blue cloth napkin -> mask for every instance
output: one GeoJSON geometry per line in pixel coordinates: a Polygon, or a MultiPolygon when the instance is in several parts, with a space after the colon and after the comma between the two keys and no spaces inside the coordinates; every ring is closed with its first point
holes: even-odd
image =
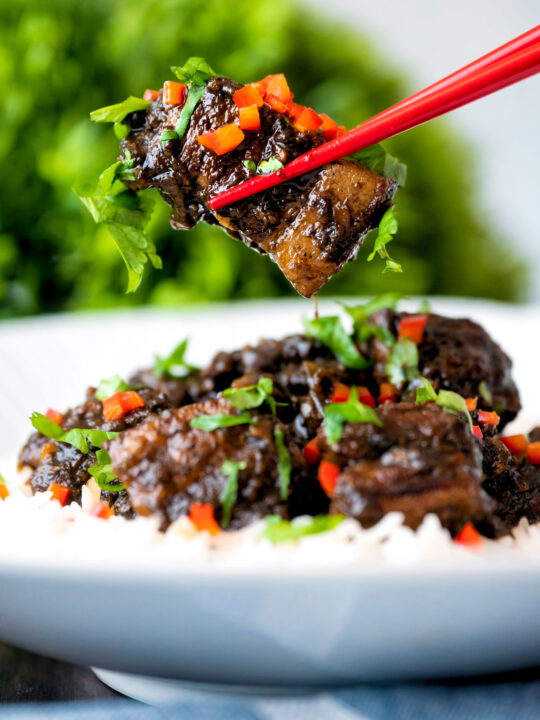
{"type": "Polygon", "coordinates": [[[286,697],[219,695],[195,693],[186,693],[186,699],[173,705],[154,707],[127,700],[90,701],[65,703],[5,705],[0,710],[0,720],[253,720],[538,720],[540,716],[540,682],[506,683],[470,686],[418,685],[370,686],[299,696],[286,697]]]}

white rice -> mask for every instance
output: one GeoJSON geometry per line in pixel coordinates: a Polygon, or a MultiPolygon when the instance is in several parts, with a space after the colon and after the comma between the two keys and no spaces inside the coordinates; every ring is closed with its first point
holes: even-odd
{"type": "Polygon", "coordinates": [[[281,570],[318,569],[332,570],[381,567],[405,568],[442,566],[447,567],[540,567],[540,524],[530,526],[524,519],[511,535],[495,541],[484,539],[480,547],[467,547],[455,543],[435,515],[428,515],[417,532],[404,527],[401,513],[389,513],[374,527],[365,530],[355,520],[347,519],[330,532],[304,537],[296,541],[274,544],[260,537],[266,523],[260,521],[238,531],[225,532],[215,536],[196,530],[187,518],[178,519],[165,533],[159,532],[156,522],[147,518],[128,520],[116,516],[105,520],[90,515],[88,511],[97,497],[96,489],[83,488],[83,507],[74,503],[65,507],[51,500],[51,492],[31,494],[25,484],[26,477],[13,471],[13,463],[0,462],[0,472],[5,476],[10,495],[0,505],[0,564],[61,565],[76,563],[79,568],[97,566],[115,571],[137,568],[167,570],[173,572],[196,569],[229,570],[277,569],[281,570]]]}

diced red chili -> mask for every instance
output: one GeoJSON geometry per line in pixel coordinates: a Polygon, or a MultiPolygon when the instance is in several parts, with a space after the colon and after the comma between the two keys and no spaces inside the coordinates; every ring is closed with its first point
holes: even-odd
{"type": "Polygon", "coordinates": [[[338,130],[338,125],[331,117],[324,113],[319,113],[319,115],[322,120],[321,130],[324,138],[329,139],[334,139],[338,130]]]}
{"type": "Polygon", "coordinates": [[[109,421],[121,419],[128,413],[136,408],[144,406],[144,401],[138,393],[134,391],[128,391],[124,392],[118,391],[102,402],[104,419],[109,421]]]}
{"type": "Polygon", "coordinates": [[[46,417],[54,422],[59,425],[61,425],[63,418],[63,414],[53,409],[49,408],[45,414],[46,417]]]}
{"type": "Polygon", "coordinates": [[[340,127],[339,125],[335,136],[337,138],[345,134],[346,134],[347,131],[345,126],[341,125],[340,127]]]}
{"type": "Polygon", "coordinates": [[[520,454],[526,452],[528,447],[528,440],[524,434],[515,434],[517,435],[499,437],[499,439],[507,448],[512,454],[520,454]]]}
{"type": "Polygon", "coordinates": [[[287,111],[286,109],[286,114],[289,119],[294,122],[304,111],[306,109],[305,106],[292,102],[291,102],[286,105],[287,111]]]}
{"type": "Polygon", "coordinates": [[[266,83],[267,95],[273,95],[283,103],[287,103],[291,102],[294,96],[290,89],[284,74],[280,73],[281,74],[269,75],[262,81],[266,83]]]}
{"type": "Polygon", "coordinates": [[[317,442],[317,438],[315,437],[304,446],[303,450],[303,454],[306,460],[310,464],[315,464],[319,461],[320,453],[317,442]]]}
{"type": "Polygon", "coordinates": [[[213,535],[220,533],[220,528],[214,517],[214,510],[213,505],[201,503],[196,503],[191,505],[190,509],[189,518],[198,531],[206,531],[213,535]]]}
{"type": "Polygon", "coordinates": [[[90,511],[90,515],[103,519],[107,519],[114,515],[114,511],[112,509],[107,503],[101,501],[94,504],[90,511]]]}
{"type": "Polygon", "coordinates": [[[326,494],[330,497],[333,495],[337,482],[338,477],[340,473],[340,468],[335,464],[325,460],[322,460],[319,466],[318,475],[319,483],[326,494]]]}
{"type": "Polygon", "coordinates": [[[243,130],[250,130],[255,131],[260,130],[261,124],[259,111],[257,105],[252,105],[239,108],[239,127],[243,130]]]}
{"type": "Polygon", "coordinates": [[[4,500],[9,496],[9,492],[5,484],[4,483],[0,483],[0,500],[4,500]]]}
{"type": "Polygon", "coordinates": [[[357,389],[358,396],[358,400],[365,405],[375,409],[376,403],[371,393],[367,387],[362,386],[358,386],[357,389]]]}
{"type": "Polygon", "coordinates": [[[163,88],[163,100],[166,104],[174,106],[183,105],[185,93],[186,88],[185,84],[172,81],[165,81],[163,88]]]}
{"type": "Polygon", "coordinates": [[[57,500],[63,507],[66,503],[70,490],[69,488],[57,483],[53,482],[47,489],[53,493],[51,499],[57,500]]]}
{"type": "Polygon", "coordinates": [[[467,409],[469,412],[473,412],[477,407],[477,397],[473,397],[475,398],[466,398],[465,401],[467,409]]]}
{"type": "Polygon", "coordinates": [[[159,95],[159,91],[150,89],[146,89],[143,95],[143,99],[147,101],[153,101],[157,99],[159,95]]]}
{"type": "Polygon", "coordinates": [[[351,388],[344,384],[337,382],[334,386],[331,401],[333,403],[338,403],[347,402],[350,396],[351,388]]]}
{"type": "Polygon", "coordinates": [[[264,99],[264,103],[274,110],[280,114],[287,114],[287,105],[274,95],[270,94],[267,94],[264,99]]]}
{"type": "Polygon", "coordinates": [[[262,107],[263,103],[263,97],[257,88],[252,85],[246,85],[233,93],[233,100],[238,108],[248,107],[254,105],[258,108],[262,107]]]}
{"type": "Polygon", "coordinates": [[[399,339],[405,338],[409,339],[417,345],[419,345],[422,339],[427,319],[427,315],[414,315],[402,318],[399,325],[398,335],[399,339]]]}
{"type": "Polygon", "coordinates": [[[387,402],[395,402],[397,398],[397,390],[396,386],[391,383],[383,383],[380,385],[379,400],[379,404],[383,404],[387,402]]]}
{"type": "Polygon", "coordinates": [[[234,124],[228,124],[206,134],[200,135],[197,139],[200,144],[219,155],[222,155],[233,150],[243,141],[245,136],[241,129],[234,124]]]}
{"type": "Polygon", "coordinates": [[[293,127],[300,131],[310,131],[315,132],[322,126],[323,120],[312,108],[306,107],[304,110],[296,120],[293,127]]]}
{"type": "Polygon", "coordinates": [[[267,83],[263,80],[259,81],[257,81],[250,83],[249,82],[249,86],[254,88],[258,91],[262,98],[266,97],[267,91],[267,83]]]}
{"type": "Polygon", "coordinates": [[[479,423],[497,426],[501,420],[499,416],[496,412],[492,411],[485,411],[481,409],[478,412],[478,419],[479,423]]]}
{"type": "Polygon", "coordinates": [[[532,442],[528,444],[527,453],[527,460],[532,464],[536,465],[540,465],[540,441],[535,441],[537,442],[532,442]]]}
{"type": "Polygon", "coordinates": [[[456,543],[461,544],[468,546],[478,546],[482,544],[482,537],[472,523],[469,522],[464,525],[462,529],[456,537],[455,540],[456,543]]]}
{"type": "Polygon", "coordinates": [[[473,425],[472,429],[473,433],[474,436],[480,439],[484,438],[483,437],[483,435],[482,431],[478,425],[473,425]]]}

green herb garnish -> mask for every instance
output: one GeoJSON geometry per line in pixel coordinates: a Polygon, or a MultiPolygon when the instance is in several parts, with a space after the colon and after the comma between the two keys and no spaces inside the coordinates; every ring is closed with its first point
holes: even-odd
{"type": "Polygon", "coordinates": [[[213,77],[217,75],[204,58],[200,57],[190,57],[183,66],[171,66],[171,70],[176,77],[182,82],[187,83],[193,83],[197,85],[205,84],[213,77]]]}
{"type": "Polygon", "coordinates": [[[88,468],[88,472],[94,479],[100,489],[109,492],[119,492],[125,489],[125,485],[120,482],[115,482],[117,478],[113,470],[110,456],[106,450],[101,449],[96,452],[96,464],[88,468]]]}
{"type": "Polygon", "coordinates": [[[400,338],[393,346],[387,358],[387,362],[385,366],[385,372],[390,382],[400,388],[406,382],[410,382],[420,376],[418,365],[419,359],[417,346],[409,338],[400,338]]]}
{"type": "Polygon", "coordinates": [[[160,143],[163,145],[172,140],[178,139],[178,134],[176,130],[172,129],[167,129],[161,134],[160,139],[160,143]]]}
{"type": "Polygon", "coordinates": [[[240,410],[245,410],[259,407],[266,401],[274,415],[276,412],[276,406],[283,406],[288,403],[277,403],[272,396],[273,390],[273,382],[270,378],[264,377],[259,379],[256,385],[253,385],[242,388],[229,388],[223,391],[223,397],[240,410]]]}
{"type": "Polygon", "coordinates": [[[187,350],[189,340],[186,338],[177,345],[167,357],[161,357],[155,354],[154,361],[153,374],[159,379],[166,376],[177,379],[185,376],[191,372],[196,371],[198,368],[187,363],[184,358],[187,350]]]}
{"type": "Polygon", "coordinates": [[[462,413],[466,416],[471,432],[473,427],[472,419],[469,411],[467,408],[465,399],[457,393],[445,390],[441,390],[437,393],[430,382],[426,378],[422,378],[423,387],[416,390],[416,401],[421,404],[432,401],[439,405],[443,410],[455,414],[462,413]]]}
{"type": "Polygon", "coordinates": [[[491,391],[486,382],[486,381],[482,380],[478,387],[478,391],[480,395],[486,404],[491,407],[493,406],[493,396],[491,391]]]}
{"type": "Polygon", "coordinates": [[[332,403],[328,404],[324,409],[324,424],[326,436],[330,444],[334,445],[340,440],[345,422],[354,423],[371,423],[382,427],[382,422],[376,413],[374,409],[362,403],[358,400],[358,393],[357,389],[354,385],[351,389],[349,398],[346,402],[332,403]]]}
{"type": "Polygon", "coordinates": [[[33,426],[38,432],[59,442],[63,442],[72,445],[82,453],[86,455],[89,451],[88,443],[91,443],[94,447],[100,448],[102,443],[106,440],[114,438],[118,436],[119,432],[109,432],[93,429],[80,429],[76,428],[64,431],[62,427],[42,414],[34,411],[30,419],[33,426]]]}
{"type": "Polygon", "coordinates": [[[287,500],[289,494],[289,490],[292,467],[291,457],[285,444],[282,430],[276,427],[274,435],[278,453],[278,473],[279,477],[281,500],[287,500]]]}
{"type": "Polygon", "coordinates": [[[190,427],[207,431],[212,431],[219,428],[234,426],[244,424],[251,424],[253,420],[250,414],[246,412],[237,415],[223,414],[201,415],[194,418],[190,421],[190,427]]]}
{"type": "Polygon", "coordinates": [[[284,167],[283,163],[279,159],[273,156],[267,160],[263,160],[258,164],[257,169],[257,173],[262,175],[277,171],[284,167]]]}
{"type": "Polygon", "coordinates": [[[385,262],[385,267],[382,272],[384,273],[388,271],[397,272],[402,272],[402,268],[400,264],[391,259],[386,246],[393,240],[398,228],[398,221],[391,206],[384,214],[379,224],[377,237],[376,237],[373,250],[367,258],[368,262],[372,261],[377,253],[385,262]]]}
{"type": "Polygon", "coordinates": [[[141,193],[132,192],[121,179],[132,168],[133,164],[130,158],[115,163],[101,173],[95,186],[80,185],[73,188],[81,201],[88,209],[96,223],[106,225],[114,239],[128,270],[128,283],[127,292],[132,292],[137,288],[141,281],[145,265],[149,260],[155,268],[162,268],[161,258],[157,255],[154,241],[146,234],[145,229],[150,220],[154,202],[152,198],[141,193]]]}
{"type": "Polygon", "coordinates": [[[257,167],[254,161],[252,160],[245,160],[244,159],[243,164],[250,173],[251,174],[255,174],[257,169],[257,167]]]}
{"type": "Polygon", "coordinates": [[[96,400],[103,401],[110,397],[117,392],[124,392],[139,389],[144,386],[138,385],[129,385],[117,374],[109,378],[102,380],[99,384],[95,394],[96,400]]]}
{"type": "Polygon", "coordinates": [[[0,484],[5,484],[5,479],[1,473],[0,474],[0,484]]]}
{"type": "Polygon", "coordinates": [[[303,319],[305,335],[309,338],[316,338],[333,352],[336,357],[343,365],[356,369],[364,369],[370,366],[371,363],[362,356],[355,345],[351,337],[344,328],[340,318],[337,316],[329,316],[311,320],[303,319]]]}
{"type": "Polygon", "coordinates": [[[339,525],[346,517],[342,515],[329,515],[325,516],[304,517],[296,519],[291,522],[283,519],[277,516],[268,516],[266,519],[266,526],[261,535],[261,539],[266,539],[273,543],[288,542],[295,541],[305,536],[317,534],[330,531],[339,525]]]}
{"type": "Polygon", "coordinates": [[[90,113],[91,120],[95,122],[102,122],[121,123],[127,115],[133,112],[146,109],[152,102],[132,96],[131,96],[122,102],[108,106],[95,110],[90,113]]]}
{"type": "Polygon", "coordinates": [[[376,144],[354,154],[353,157],[366,167],[383,176],[397,180],[399,186],[404,186],[407,174],[407,166],[385,151],[380,144],[376,144]]]}
{"type": "Polygon", "coordinates": [[[358,342],[365,342],[371,337],[376,336],[391,347],[396,341],[394,336],[388,329],[372,324],[368,323],[369,316],[378,310],[385,308],[396,310],[398,302],[404,298],[400,293],[386,293],[374,298],[363,304],[352,306],[343,305],[344,309],[353,318],[353,328],[356,333],[358,342]]]}
{"type": "Polygon", "coordinates": [[[206,90],[206,84],[193,84],[189,86],[188,96],[182,108],[176,128],[176,133],[179,139],[183,138],[188,126],[190,119],[197,104],[206,90]]]}
{"type": "Polygon", "coordinates": [[[228,478],[227,482],[220,496],[223,509],[222,518],[222,527],[229,527],[233,507],[237,500],[238,488],[238,480],[239,472],[247,467],[245,462],[234,462],[227,459],[223,464],[221,470],[224,475],[228,478]]]}

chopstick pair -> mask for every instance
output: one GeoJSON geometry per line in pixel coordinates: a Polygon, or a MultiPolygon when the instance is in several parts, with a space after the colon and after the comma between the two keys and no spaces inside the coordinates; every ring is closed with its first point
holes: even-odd
{"type": "Polygon", "coordinates": [[[276,172],[252,178],[213,197],[209,202],[211,209],[216,210],[359,151],[396,135],[507,86],[540,72],[540,24],[532,29],[422,90],[399,102],[337,138],[301,155],[276,172]]]}

